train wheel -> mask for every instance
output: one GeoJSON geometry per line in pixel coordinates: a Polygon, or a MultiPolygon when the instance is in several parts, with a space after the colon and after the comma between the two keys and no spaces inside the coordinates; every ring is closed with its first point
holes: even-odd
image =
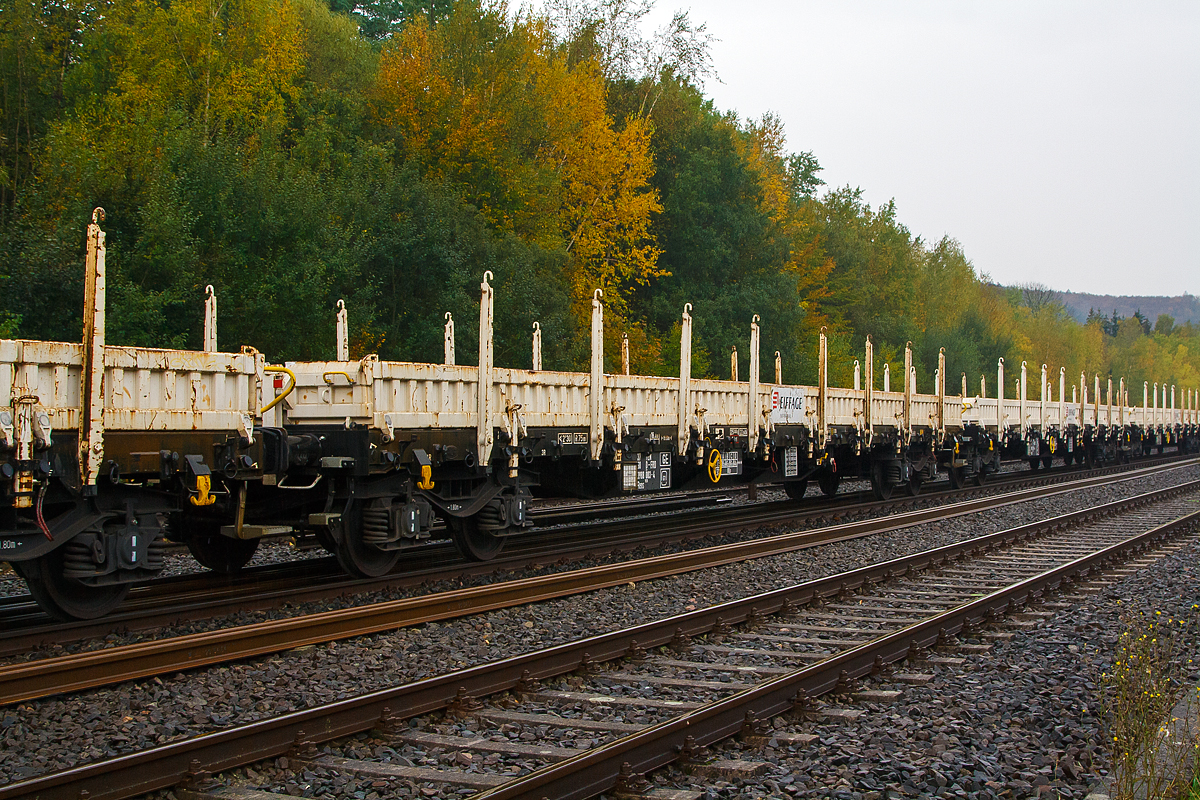
{"type": "Polygon", "coordinates": [[[1041,466],[1041,460],[1039,456],[1034,458],[1028,458],[1027,460],[1029,467],[1031,471],[1038,471],[1041,466]]]}
{"type": "Polygon", "coordinates": [[[915,497],[919,495],[921,491],[923,481],[919,475],[913,472],[910,472],[910,477],[907,483],[908,495],[915,497]]]}
{"type": "Polygon", "coordinates": [[[796,481],[789,481],[784,483],[783,487],[788,497],[793,500],[802,500],[805,495],[808,483],[807,479],[796,481]]]}
{"type": "Polygon", "coordinates": [[[950,467],[948,470],[948,475],[952,488],[957,490],[964,488],[966,481],[966,467],[950,467]]]}
{"type": "Polygon", "coordinates": [[[337,543],[336,555],[340,564],[345,571],[358,577],[370,578],[379,577],[389,572],[399,560],[400,552],[382,550],[364,541],[363,513],[358,503],[351,503],[343,513],[340,522],[342,526],[341,535],[337,543]]]}
{"type": "Polygon", "coordinates": [[[830,497],[836,495],[840,482],[840,476],[838,473],[826,471],[819,474],[817,478],[818,485],[823,494],[830,497]]]}
{"type": "Polygon", "coordinates": [[[496,557],[504,546],[504,538],[489,531],[480,529],[476,520],[472,518],[460,518],[452,517],[447,520],[454,543],[465,558],[472,561],[488,561],[496,557]]]}
{"type": "Polygon", "coordinates": [[[129,584],[114,584],[99,586],[88,585],[64,575],[63,547],[32,561],[12,564],[24,578],[32,596],[41,608],[52,617],[62,621],[81,619],[95,619],[109,614],[123,602],[130,589],[129,584]]]}
{"type": "Polygon", "coordinates": [[[259,545],[259,539],[240,540],[224,536],[218,533],[189,536],[186,542],[188,548],[193,556],[202,566],[219,573],[232,574],[243,568],[253,557],[259,545]]]}
{"type": "Polygon", "coordinates": [[[887,483],[885,479],[883,464],[882,462],[877,462],[872,466],[871,477],[871,483],[874,494],[877,499],[883,501],[889,500],[892,495],[894,488],[894,484],[887,483]]]}
{"type": "Polygon", "coordinates": [[[1051,468],[1053,456],[1051,454],[1047,454],[1041,457],[1041,467],[1048,470],[1051,468]]]}

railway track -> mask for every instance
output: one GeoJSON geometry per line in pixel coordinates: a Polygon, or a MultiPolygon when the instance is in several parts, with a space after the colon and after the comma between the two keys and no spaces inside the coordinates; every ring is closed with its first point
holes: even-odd
{"type": "MultiPolygon", "coordinates": [[[[914,661],[895,680],[920,680],[920,666],[948,658],[928,649],[977,637],[981,625],[1123,562],[1200,530],[1197,481],[871,566],[401,686],[1,787],[0,798],[122,798],[174,785],[180,797],[257,797],[214,782],[210,773],[284,756],[290,771],[322,770],[370,778],[383,784],[410,783],[450,796],[474,788],[478,798],[586,798],[616,787],[631,795],[642,791],[641,774],[674,761],[724,776],[755,764],[710,763],[704,747],[740,732],[746,742],[805,736],[767,727],[764,720],[781,714],[834,716],[851,712],[822,696],[854,697],[857,678],[888,673],[900,660],[914,661]],[[377,742],[453,754],[454,768],[401,764],[362,758],[377,742]],[[468,720],[472,735],[454,737],[463,725],[440,728],[441,721],[468,720]],[[519,766],[533,759],[545,764],[531,772],[519,766]],[[341,740],[368,730],[373,738],[341,740]]],[[[964,648],[987,648],[980,639],[964,648]]]]}
{"type": "Polygon", "coordinates": [[[756,558],[778,555],[805,548],[958,517],[987,509],[1075,491],[1084,486],[1114,481],[1113,476],[1101,476],[1064,486],[1045,486],[885,517],[605,565],[396,600],[86,652],[10,664],[0,668],[0,703],[14,703],[64,692],[75,691],[176,672],[399,628],[598,590],[612,586],[670,576],[756,558]]]}
{"type": "MultiPolygon", "coordinates": [[[[130,629],[159,626],[163,623],[151,615],[154,609],[166,606],[174,621],[194,612],[207,615],[229,611],[275,607],[284,602],[295,602],[297,582],[306,583],[315,599],[364,587],[366,591],[423,581],[455,567],[470,569],[450,540],[441,540],[412,548],[403,568],[379,579],[365,580],[349,577],[332,556],[246,568],[231,576],[209,571],[153,580],[134,589],[120,612],[95,621],[48,624],[49,618],[28,594],[0,597],[0,656],[27,649],[25,641],[5,644],[33,629],[41,629],[49,640],[61,642],[65,634],[72,631],[80,638],[99,635],[115,628],[130,629]],[[253,606],[257,596],[265,600],[264,606],[253,606]]],[[[727,492],[700,492],[690,495],[550,506],[534,510],[529,515],[537,523],[531,544],[544,550],[556,541],[549,533],[584,520],[591,523],[650,512],[679,514],[684,511],[725,506],[731,502],[727,492]]],[[[314,538],[304,537],[304,549],[320,549],[314,538]]],[[[187,547],[173,544],[168,549],[182,556],[187,547]]],[[[273,535],[264,539],[280,542],[290,537],[284,535],[273,535]]]]}
{"type": "MultiPolygon", "coordinates": [[[[570,509],[570,517],[543,516],[543,527],[510,540],[510,548],[498,559],[484,563],[464,562],[450,542],[435,542],[412,551],[403,570],[374,580],[348,577],[331,557],[257,567],[233,576],[206,573],[159,580],[134,590],[120,612],[96,621],[52,623],[28,595],[0,599],[0,657],[22,654],[42,646],[104,637],[115,631],[151,630],[175,625],[182,621],[271,609],[343,596],[358,595],[501,572],[515,572],[548,563],[643,547],[652,547],[700,538],[736,529],[783,524],[809,526],[935,506],[955,499],[993,496],[999,491],[1061,484],[1082,487],[1099,478],[1120,473],[1136,476],[1158,468],[1191,461],[1168,457],[1134,467],[1116,465],[1082,473],[1078,468],[1062,468],[1054,471],[1005,473],[985,486],[954,491],[945,480],[919,496],[875,501],[868,492],[805,501],[777,501],[729,507],[727,496],[709,494],[691,503],[704,502],[702,510],[674,511],[669,528],[660,517],[577,522],[570,530],[559,527],[569,518],[578,519],[579,509],[570,509]]],[[[602,515],[643,513],[658,507],[648,502],[620,501],[602,504],[602,515]]],[[[687,507],[682,496],[676,508],[687,507]]]]}

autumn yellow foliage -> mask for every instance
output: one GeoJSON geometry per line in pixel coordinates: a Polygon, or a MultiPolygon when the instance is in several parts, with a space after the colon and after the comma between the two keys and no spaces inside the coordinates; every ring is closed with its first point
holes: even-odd
{"type": "Polygon", "coordinates": [[[410,25],[383,50],[370,109],[377,124],[394,138],[399,154],[420,164],[426,177],[449,183],[493,224],[543,248],[562,248],[570,254],[572,301],[582,310],[595,287],[604,289],[608,314],[623,316],[629,288],[658,276],[657,251],[650,234],[651,216],[662,209],[649,182],[654,173],[648,120],[631,116],[617,124],[607,112],[604,80],[594,60],[571,63],[565,50],[557,47],[544,20],[520,15],[509,25],[504,6],[483,7],[463,2],[447,20],[433,27],[419,20],[410,25]]]}

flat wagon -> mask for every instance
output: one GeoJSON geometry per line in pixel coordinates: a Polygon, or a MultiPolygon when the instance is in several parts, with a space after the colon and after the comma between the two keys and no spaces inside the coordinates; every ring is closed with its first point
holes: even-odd
{"type": "Polygon", "coordinates": [[[466,557],[483,561],[498,554],[506,538],[530,527],[529,504],[536,495],[599,497],[737,485],[779,485],[791,498],[802,498],[810,481],[832,496],[844,476],[868,478],[880,499],[900,488],[912,493],[944,472],[956,487],[999,471],[1003,454],[1024,459],[1032,469],[1048,467],[1056,457],[1067,463],[1108,463],[1172,446],[1196,450],[1198,393],[1190,389],[1177,409],[1175,387],[1144,385],[1141,406],[1132,405],[1123,379],[1070,382],[1060,368],[1056,390],[1046,365],[1040,366],[1037,400],[1029,399],[1030,369],[1022,363],[1008,399],[1003,359],[997,365],[996,392],[969,394],[965,374],[957,394],[948,394],[944,350],[929,392],[919,393],[910,346],[896,392],[887,366],[879,386],[870,336],[851,388],[830,387],[826,335],[819,335],[816,386],[784,385],[777,353],[773,381],[761,380],[758,316],[749,319],[749,380],[694,379],[691,375],[691,306],[683,308],[679,378],[605,373],[603,295],[598,289],[592,300],[590,371],[577,373],[541,369],[539,326],[533,332],[531,370],[493,364],[491,273],[482,280],[477,366],[455,365],[453,321],[447,318],[445,364],[349,358],[347,308],[339,302],[335,359],[274,364],[251,347],[234,354],[216,351],[216,294],[207,291],[204,351],[111,347],[104,344],[105,245],[98,212],[88,230],[84,333],[80,343],[0,340],[0,559],[12,564],[43,608],[61,618],[99,617],[119,605],[131,585],[161,571],[165,541],[184,542],[201,565],[231,573],[248,563],[262,537],[273,532],[311,531],[353,575],[378,576],[394,568],[407,550],[433,538],[451,538],[466,557]]]}

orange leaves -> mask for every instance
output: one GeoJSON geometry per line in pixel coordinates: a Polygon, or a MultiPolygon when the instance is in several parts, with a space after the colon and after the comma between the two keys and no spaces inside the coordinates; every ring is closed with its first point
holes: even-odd
{"type": "Polygon", "coordinates": [[[614,135],[606,117],[592,119],[583,135],[567,140],[563,174],[563,200],[559,215],[567,243],[578,267],[573,277],[573,295],[578,299],[588,297],[591,287],[603,287],[615,295],[610,303],[616,313],[624,313],[624,298],[620,290],[648,283],[650,279],[663,274],[656,266],[660,251],[652,242],[649,229],[651,214],[662,211],[656,195],[646,188],[653,171],[648,149],[650,132],[644,119],[630,119],[623,130],[614,135]]]}
{"type": "Polygon", "coordinates": [[[604,288],[610,313],[622,314],[627,290],[656,276],[658,252],[649,234],[650,216],[661,209],[649,183],[654,167],[649,150],[650,131],[646,120],[630,119],[619,130],[607,112],[604,81],[594,61],[568,62],[567,54],[557,47],[543,21],[520,16],[510,23],[499,10],[462,2],[449,19],[432,28],[420,21],[409,24],[383,53],[370,107],[376,123],[393,137],[400,155],[418,161],[427,177],[450,183],[495,226],[548,249],[563,249],[571,255],[573,295],[583,306],[594,288],[604,288]]]}

